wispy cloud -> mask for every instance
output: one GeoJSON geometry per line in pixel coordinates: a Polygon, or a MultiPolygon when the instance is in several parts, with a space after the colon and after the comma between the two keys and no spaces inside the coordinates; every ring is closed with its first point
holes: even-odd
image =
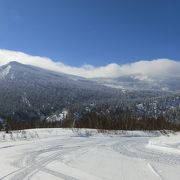
{"type": "Polygon", "coordinates": [[[178,61],[171,60],[167,59],[158,59],[150,61],[144,61],[146,60],[135,62],[130,64],[126,64],[120,65],[114,63],[106,65],[106,66],[95,67],[91,65],[85,65],[81,67],[68,66],[61,62],[56,62],[51,59],[46,57],[34,56],[20,52],[8,50],[0,49],[0,65],[3,65],[8,63],[12,61],[16,61],[20,63],[31,65],[58,72],[60,72],[89,78],[102,77],[119,77],[125,75],[137,75],[137,78],[141,78],[143,77],[145,79],[151,77],[175,76],[180,76],[180,62],[178,61]]]}

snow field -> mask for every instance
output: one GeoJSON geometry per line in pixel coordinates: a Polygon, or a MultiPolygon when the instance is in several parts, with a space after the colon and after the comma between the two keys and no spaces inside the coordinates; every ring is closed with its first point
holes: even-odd
{"type": "Polygon", "coordinates": [[[148,147],[150,143],[155,143],[159,146],[167,146],[179,149],[179,133],[162,136],[160,132],[122,131],[107,131],[104,133],[98,133],[97,130],[87,129],[77,130],[79,129],[29,129],[31,130],[17,131],[13,131],[12,134],[6,134],[4,139],[4,132],[0,132],[0,180],[24,180],[28,179],[35,180],[50,180],[48,179],[57,180],[55,179],[75,180],[132,180],[136,179],[141,180],[179,180],[180,174],[180,158],[179,154],[172,152],[171,153],[150,147],[148,147]]]}

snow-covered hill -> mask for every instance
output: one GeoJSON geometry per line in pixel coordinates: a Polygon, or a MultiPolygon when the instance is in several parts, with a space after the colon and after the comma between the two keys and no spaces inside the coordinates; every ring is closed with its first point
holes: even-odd
{"type": "MultiPolygon", "coordinates": [[[[8,64],[0,67],[0,117],[5,116],[12,117],[16,119],[31,119],[35,118],[39,119],[54,112],[59,111],[59,113],[65,108],[77,103],[79,104],[97,101],[100,99],[108,99],[112,97],[115,92],[112,90],[96,83],[80,77],[55,72],[28,65],[24,65],[16,62],[11,62],[8,64]]],[[[118,93],[121,94],[121,92],[118,93]]]]}
{"type": "MultiPolygon", "coordinates": [[[[10,62],[10,63],[0,67],[0,118],[9,118],[17,120],[35,120],[33,119],[43,120],[49,118],[53,120],[55,116],[59,119],[64,109],[70,109],[79,114],[82,109],[91,109],[93,103],[93,106],[107,104],[114,107],[120,106],[132,109],[131,111],[141,115],[144,113],[155,117],[158,115],[167,113],[169,114],[176,113],[170,116],[175,117],[175,118],[171,120],[177,121],[178,108],[180,107],[180,93],[175,91],[164,91],[167,90],[171,90],[165,86],[161,86],[165,88],[163,89],[157,86],[161,85],[160,81],[155,85],[159,85],[154,87],[154,82],[149,81],[145,83],[146,79],[131,77],[126,76],[126,77],[106,79],[89,79],[62,73],[52,71],[29,65],[21,64],[17,62],[10,62]],[[121,88],[113,88],[117,86],[121,88]]],[[[167,83],[171,82],[171,87],[178,89],[180,83],[178,78],[172,78],[171,81],[167,80],[167,83]]]]}

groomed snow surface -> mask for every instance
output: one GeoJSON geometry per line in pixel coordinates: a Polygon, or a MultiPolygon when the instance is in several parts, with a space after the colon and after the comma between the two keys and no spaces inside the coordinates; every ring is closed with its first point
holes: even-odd
{"type": "Polygon", "coordinates": [[[46,180],[54,180],[58,179],[75,180],[79,179],[82,180],[158,180],[162,179],[167,180],[180,180],[180,133],[162,135],[158,132],[120,131],[117,133],[111,131],[107,133],[99,133],[95,130],[89,130],[85,129],[81,130],[61,129],[30,129],[32,130],[16,131],[10,134],[5,134],[4,132],[0,132],[0,179],[5,180],[9,179],[16,180],[30,179],[35,180],[39,179],[46,180]]]}

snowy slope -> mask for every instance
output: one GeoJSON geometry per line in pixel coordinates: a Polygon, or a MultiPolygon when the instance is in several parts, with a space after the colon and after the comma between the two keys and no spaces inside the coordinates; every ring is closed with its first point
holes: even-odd
{"type": "MultiPolygon", "coordinates": [[[[18,120],[41,119],[52,114],[57,112],[58,114],[65,108],[71,106],[76,103],[80,104],[86,102],[92,102],[104,99],[105,100],[113,97],[114,91],[110,89],[91,81],[81,77],[58,73],[35,67],[14,62],[10,62],[8,65],[0,66],[0,114],[1,117],[13,117],[13,119],[18,120]]],[[[121,95],[121,93],[118,94],[121,95]]]]}
{"type": "MultiPolygon", "coordinates": [[[[42,120],[49,118],[48,121],[61,120],[63,115],[62,112],[65,109],[73,109],[74,113],[79,112],[86,107],[90,107],[92,103],[96,108],[99,104],[101,107],[106,104],[117,107],[118,106],[125,106],[128,108],[132,108],[132,112],[140,116],[148,113],[151,116],[156,117],[162,114],[168,114],[172,121],[178,121],[180,115],[178,111],[180,107],[180,93],[160,91],[160,88],[155,87],[155,91],[150,91],[150,87],[148,91],[144,91],[144,83],[139,83],[139,80],[129,77],[114,79],[105,79],[103,81],[89,79],[51,71],[28,65],[21,64],[16,62],[11,62],[8,64],[0,67],[0,118],[4,119],[9,118],[16,121],[23,120],[29,121],[42,120]],[[116,89],[112,88],[112,84],[117,85],[122,82],[133,89],[130,89],[133,91],[126,90],[127,88],[116,89]],[[139,87],[137,92],[135,86],[139,87]],[[111,87],[104,86],[104,84],[105,84],[111,87]],[[143,105],[140,108],[139,104],[143,105]]],[[[178,80],[175,84],[179,85],[178,80]]],[[[174,87],[176,86],[172,85],[170,86],[174,87]]]]}
{"type": "Polygon", "coordinates": [[[147,147],[149,148],[156,149],[160,151],[163,151],[167,153],[175,153],[180,154],[180,133],[174,133],[172,134],[168,134],[168,135],[155,138],[151,139],[148,144],[147,147]]]}
{"type": "Polygon", "coordinates": [[[103,134],[97,134],[96,130],[85,130],[80,131],[76,130],[60,129],[36,129],[34,130],[25,130],[27,136],[20,138],[14,137],[19,133],[19,136],[25,133],[20,132],[14,132],[13,134],[14,140],[7,136],[4,140],[0,139],[0,179],[6,180],[7,179],[17,180],[30,179],[35,180],[40,179],[44,180],[49,179],[55,180],[58,179],[103,180],[101,179],[110,180],[145,180],[157,180],[161,179],[170,180],[178,180],[180,176],[180,155],[164,153],[146,147],[150,139],[155,138],[160,133],[132,132],[120,132],[116,135],[111,133],[103,134]]]}
{"type": "Polygon", "coordinates": [[[3,69],[0,73],[0,79],[5,79],[8,74],[9,74],[11,67],[11,65],[7,65],[6,68],[3,69]]]}

